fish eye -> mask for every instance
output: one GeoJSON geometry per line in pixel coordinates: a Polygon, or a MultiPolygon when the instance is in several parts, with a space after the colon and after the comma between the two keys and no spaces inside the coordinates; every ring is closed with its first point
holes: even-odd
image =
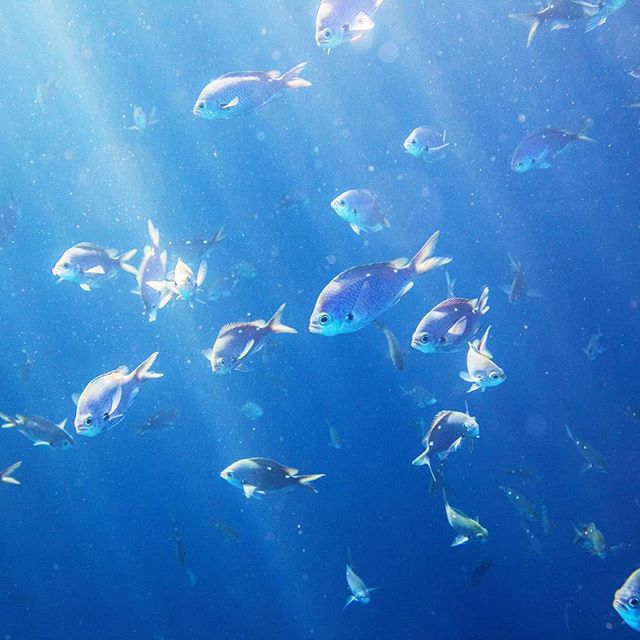
{"type": "Polygon", "coordinates": [[[320,314],[319,321],[321,325],[326,325],[330,323],[332,318],[331,319],[331,315],[327,313],[320,314]]]}
{"type": "Polygon", "coordinates": [[[206,108],[204,107],[206,106],[204,101],[201,101],[196,104],[196,109],[199,110],[206,108]]]}
{"type": "Polygon", "coordinates": [[[640,599],[638,597],[634,596],[632,596],[628,601],[629,606],[633,607],[633,608],[637,607],[640,603],[640,599]]]}
{"type": "Polygon", "coordinates": [[[70,263],[68,262],[64,262],[62,266],[66,269],[70,267],[70,263]]]}
{"type": "Polygon", "coordinates": [[[328,39],[332,37],[333,35],[333,30],[329,28],[326,28],[322,33],[323,37],[328,39]]]}
{"type": "Polygon", "coordinates": [[[346,317],[347,322],[348,321],[351,321],[355,318],[354,317],[353,313],[348,313],[346,317]]]}
{"type": "Polygon", "coordinates": [[[420,342],[424,344],[428,343],[430,339],[428,334],[424,333],[420,338],[420,342]]]}
{"type": "Polygon", "coordinates": [[[91,416],[87,416],[84,421],[84,424],[88,426],[89,426],[92,424],[93,420],[91,416]]]}
{"type": "Polygon", "coordinates": [[[498,373],[497,372],[493,372],[490,374],[490,378],[493,380],[497,380],[500,377],[498,373]]]}
{"type": "Polygon", "coordinates": [[[410,141],[410,144],[415,145],[417,144],[417,138],[416,140],[415,138],[410,141]]]}
{"type": "Polygon", "coordinates": [[[342,207],[345,206],[346,203],[344,199],[343,199],[341,200],[340,200],[338,204],[342,207]]]}

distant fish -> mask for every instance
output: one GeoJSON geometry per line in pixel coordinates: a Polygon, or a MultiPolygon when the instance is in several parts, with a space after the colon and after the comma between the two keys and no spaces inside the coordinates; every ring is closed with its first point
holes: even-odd
{"type": "Polygon", "coordinates": [[[213,372],[217,374],[227,374],[233,371],[241,371],[246,370],[244,362],[247,358],[261,350],[264,346],[264,339],[271,334],[286,333],[290,334],[298,332],[294,329],[282,323],[282,316],[286,304],[282,304],[269,321],[257,320],[249,322],[237,322],[224,325],[220,330],[212,348],[203,350],[202,354],[210,363],[213,372]]]}
{"type": "Polygon", "coordinates": [[[509,253],[508,255],[511,266],[513,279],[511,284],[502,288],[509,297],[509,302],[512,304],[529,300],[529,294],[527,282],[522,264],[514,259],[509,253]]]}
{"type": "Polygon", "coordinates": [[[240,407],[240,411],[245,417],[254,422],[260,419],[264,415],[264,411],[262,407],[258,404],[252,401],[247,401],[240,407]]]}
{"type": "Polygon", "coordinates": [[[551,31],[567,29],[574,23],[585,17],[585,10],[581,3],[574,0],[553,0],[538,11],[530,13],[512,14],[509,17],[513,19],[528,23],[530,26],[527,41],[527,47],[530,46],[539,28],[543,24],[551,24],[551,31]]]}
{"type": "Polygon", "coordinates": [[[280,199],[276,205],[276,212],[281,214],[285,213],[300,214],[306,212],[310,204],[310,200],[308,196],[294,190],[292,190],[285,193],[280,199]]]}
{"type": "Polygon", "coordinates": [[[451,298],[439,303],[423,317],[413,333],[411,345],[414,349],[424,353],[440,353],[457,351],[463,348],[479,331],[481,319],[489,310],[488,300],[489,290],[486,286],[477,299],[451,298]]]}
{"type": "Polygon", "coordinates": [[[233,486],[243,490],[244,494],[247,498],[258,497],[271,493],[302,487],[318,493],[310,483],[323,477],[326,474],[298,475],[298,469],[284,466],[272,460],[261,458],[251,458],[236,461],[220,473],[221,477],[233,486]]]}
{"type": "Polygon", "coordinates": [[[215,529],[228,540],[235,541],[241,540],[241,536],[238,532],[230,523],[225,520],[218,520],[210,522],[210,526],[215,529]]]}
{"type": "Polygon", "coordinates": [[[521,141],[514,152],[511,162],[511,170],[518,173],[526,172],[532,169],[547,169],[553,166],[552,161],[568,148],[578,142],[596,142],[584,133],[592,124],[592,119],[586,119],[581,127],[576,133],[562,129],[556,129],[550,128],[530,134],[521,141]]]}
{"type": "Polygon", "coordinates": [[[480,585],[485,576],[494,565],[494,563],[490,561],[481,561],[473,570],[470,577],[470,581],[471,585],[475,587],[480,585]]]}
{"type": "Polygon", "coordinates": [[[609,16],[625,6],[628,0],[599,0],[587,1],[573,0],[583,7],[587,22],[585,32],[588,32],[605,24],[609,16]]]}
{"type": "Polygon", "coordinates": [[[162,377],[164,374],[150,371],[158,355],[156,351],[130,373],[126,366],[122,366],[113,371],[100,375],[88,383],[80,395],[74,398],[76,405],[76,415],[74,423],[76,431],[79,435],[94,437],[117,426],[124,418],[127,411],[138,394],[142,383],[162,377]]]}
{"type": "Polygon", "coordinates": [[[351,603],[356,602],[367,604],[371,601],[371,592],[377,588],[369,588],[361,577],[355,572],[350,563],[347,563],[346,568],[346,576],[348,587],[351,593],[344,607],[346,609],[351,603]]]}
{"type": "Polygon", "coordinates": [[[18,461],[12,465],[0,471],[0,482],[17,485],[21,484],[20,481],[13,477],[13,472],[17,470],[22,464],[22,461],[18,461]]]}
{"type": "Polygon", "coordinates": [[[83,242],[75,245],[64,252],[52,269],[52,274],[58,277],[58,282],[65,281],[71,282],[79,285],[82,290],[89,291],[100,286],[105,281],[115,276],[119,268],[136,276],[137,270],[127,262],[137,253],[136,249],[120,254],[114,249],[105,249],[95,244],[83,242]]]}
{"type": "Polygon", "coordinates": [[[44,82],[38,83],[36,86],[35,98],[34,102],[44,111],[48,103],[51,101],[55,94],[60,88],[61,74],[48,79],[44,82]]]}
{"type": "Polygon", "coordinates": [[[200,294],[204,291],[202,287],[206,278],[207,272],[207,264],[204,260],[200,264],[196,276],[190,266],[185,263],[182,259],[178,258],[176,265],[173,271],[168,274],[167,280],[163,281],[147,281],[147,285],[162,294],[158,307],[160,309],[164,308],[171,300],[176,299],[183,300],[188,303],[192,309],[195,301],[204,302],[200,294]]]}
{"type": "Polygon", "coordinates": [[[200,237],[172,240],[167,243],[170,250],[196,263],[207,259],[216,246],[222,242],[225,238],[223,228],[220,228],[214,235],[206,238],[200,237]]]}
{"type": "Polygon", "coordinates": [[[26,383],[31,377],[32,369],[34,364],[33,360],[25,348],[21,348],[22,357],[22,361],[20,364],[20,378],[22,383],[26,383]]]}
{"type": "Polygon", "coordinates": [[[520,515],[527,520],[534,522],[538,520],[538,513],[531,503],[521,494],[520,494],[511,488],[507,486],[500,485],[500,488],[520,515]]]}
{"type": "Polygon", "coordinates": [[[486,346],[488,336],[491,326],[489,326],[480,340],[468,343],[467,362],[467,371],[460,371],[459,376],[463,380],[472,384],[468,391],[469,393],[479,389],[484,392],[488,388],[494,387],[501,384],[506,380],[506,376],[503,370],[493,362],[492,355],[488,350],[486,346]]]}
{"type": "Polygon", "coordinates": [[[329,52],[340,45],[358,40],[366,33],[372,30],[375,25],[373,18],[376,12],[382,4],[384,0],[321,0],[316,19],[316,42],[319,47],[329,52]]]}
{"type": "Polygon", "coordinates": [[[197,585],[197,577],[190,568],[186,565],[186,548],[180,533],[180,532],[174,522],[173,525],[173,539],[175,548],[176,558],[178,562],[184,571],[191,587],[197,585]]]}
{"type": "Polygon", "coordinates": [[[616,545],[613,547],[609,547],[604,536],[594,523],[592,522],[576,525],[574,525],[575,537],[573,542],[581,547],[586,551],[592,555],[596,555],[602,559],[606,559],[610,554],[622,549],[625,545],[616,545]]]}
{"type": "Polygon", "coordinates": [[[633,572],[619,589],[615,593],[613,601],[613,607],[627,625],[636,631],[640,631],[640,569],[633,572]]]}
{"type": "Polygon", "coordinates": [[[608,469],[608,466],[603,456],[588,443],[581,439],[575,437],[568,425],[565,425],[565,429],[567,434],[574,444],[585,461],[584,471],[591,469],[595,469],[603,473],[607,473],[608,469]]]}
{"type": "Polygon", "coordinates": [[[404,354],[397,338],[391,330],[380,322],[376,320],[374,323],[383,333],[386,339],[389,356],[395,368],[403,372],[405,365],[404,354]]]}
{"type": "Polygon", "coordinates": [[[422,409],[433,405],[438,401],[435,395],[427,389],[419,385],[416,385],[408,389],[401,386],[399,387],[403,394],[412,398],[417,408],[422,409]]]}
{"type": "Polygon", "coordinates": [[[309,322],[309,331],[326,336],[331,336],[358,331],[374,321],[387,310],[392,307],[412,288],[417,277],[433,269],[449,263],[452,258],[432,257],[440,232],[435,232],[411,260],[399,259],[390,262],[376,263],[353,267],[339,274],[327,284],[319,296],[309,322]]]}
{"type": "Polygon", "coordinates": [[[148,115],[141,106],[134,106],[133,113],[133,118],[134,124],[128,127],[129,130],[134,130],[143,133],[148,128],[158,123],[159,121],[156,116],[156,108],[153,106],[148,115]]]}
{"type": "Polygon", "coordinates": [[[336,197],[331,203],[332,208],[338,216],[347,222],[355,233],[359,235],[362,231],[367,232],[377,232],[390,225],[385,213],[382,209],[376,195],[366,189],[354,189],[345,192],[336,197]]]}
{"type": "Polygon", "coordinates": [[[174,426],[179,415],[178,411],[174,408],[168,409],[161,409],[151,415],[141,424],[136,429],[136,433],[141,434],[146,434],[147,432],[165,430],[172,428],[174,426]]]}
{"type": "Polygon", "coordinates": [[[0,247],[4,245],[7,240],[11,237],[16,230],[21,211],[21,209],[15,196],[12,193],[9,200],[1,205],[0,206],[0,247]]]}
{"type": "Polygon", "coordinates": [[[447,287],[447,292],[448,298],[454,298],[455,296],[454,290],[456,279],[451,277],[448,271],[445,270],[445,274],[447,287]]]}
{"type": "Polygon", "coordinates": [[[156,282],[164,282],[166,276],[167,252],[160,248],[160,232],[149,219],[147,225],[151,246],[144,247],[144,255],[136,274],[138,289],[136,293],[140,294],[148,320],[152,323],[156,320],[159,307],[164,292],[149,284],[156,282]]]}
{"type": "Polygon", "coordinates": [[[446,132],[440,133],[433,127],[424,125],[414,129],[404,141],[403,146],[406,152],[415,157],[430,163],[436,162],[444,158],[449,144],[446,140],[446,132]]]}
{"type": "Polygon", "coordinates": [[[341,436],[340,432],[327,421],[329,432],[329,437],[330,441],[328,446],[330,446],[337,450],[339,450],[343,448],[345,444],[345,440],[341,436]]]}
{"type": "Polygon", "coordinates": [[[594,334],[591,335],[586,346],[583,347],[583,351],[589,360],[593,361],[597,360],[599,356],[607,350],[607,347],[603,345],[602,340],[604,336],[599,327],[594,334]]]}
{"type": "Polygon", "coordinates": [[[298,76],[308,63],[302,62],[283,74],[278,71],[263,72],[259,71],[233,72],[223,75],[207,84],[200,94],[193,109],[193,115],[207,119],[228,119],[249,113],[283,96],[286,89],[308,87],[312,84],[298,76]]]}
{"type": "Polygon", "coordinates": [[[34,446],[47,445],[56,448],[64,449],[68,448],[74,444],[73,438],[65,431],[66,419],[58,424],[54,423],[48,419],[37,416],[29,416],[17,415],[13,417],[0,412],[1,429],[5,429],[14,428],[25,437],[33,442],[34,446]]]}
{"type": "Polygon", "coordinates": [[[445,508],[446,517],[451,527],[455,530],[457,534],[451,544],[452,547],[458,546],[474,540],[485,542],[488,538],[489,534],[487,529],[481,525],[478,518],[474,519],[469,517],[461,511],[450,506],[447,499],[446,493],[443,490],[443,497],[445,508]]]}

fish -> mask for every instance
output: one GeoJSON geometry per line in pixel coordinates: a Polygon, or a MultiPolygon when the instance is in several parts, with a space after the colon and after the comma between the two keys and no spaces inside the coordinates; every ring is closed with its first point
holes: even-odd
{"type": "Polygon", "coordinates": [[[199,237],[173,240],[168,243],[169,248],[182,256],[186,256],[194,262],[198,262],[207,259],[214,248],[225,239],[224,229],[220,228],[213,236],[207,238],[199,237]]]}
{"type": "Polygon", "coordinates": [[[207,263],[202,261],[195,276],[193,270],[179,257],[173,271],[168,274],[168,279],[163,281],[147,281],[147,285],[163,295],[158,305],[158,309],[162,309],[174,298],[186,301],[192,309],[194,305],[194,301],[204,302],[199,296],[203,291],[202,286],[206,278],[207,272],[207,263]]]}
{"type": "Polygon", "coordinates": [[[403,394],[412,398],[417,408],[425,408],[434,405],[437,401],[436,396],[429,390],[419,385],[416,385],[409,389],[406,389],[401,386],[399,388],[403,394]]]}
{"type": "Polygon", "coordinates": [[[147,128],[156,124],[160,121],[156,118],[156,108],[153,106],[148,116],[142,106],[134,106],[133,111],[133,118],[134,124],[128,127],[129,130],[134,130],[143,133],[147,128]]]}
{"type": "Polygon", "coordinates": [[[488,572],[494,565],[494,563],[490,561],[481,561],[473,570],[470,577],[470,581],[471,585],[475,587],[479,585],[482,581],[488,572]]]}
{"type": "Polygon", "coordinates": [[[310,204],[310,200],[308,196],[295,190],[291,190],[283,194],[282,196],[276,205],[276,212],[280,214],[286,213],[301,214],[307,211],[310,204]]]}
{"type": "Polygon", "coordinates": [[[16,229],[21,212],[21,209],[15,196],[11,193],[9,200],[4,203],[0,206],[0,247],[12,236],[16,229]]]}
{"type": "Polygon", "coordinates": [[[600,559],[605,559],[613,549],[608,547],[605,537],[593,522],[576,525],[573,525],[575,533],[574,543],[580,546],[592,555],[597,555],[600,559]]]}
{"type": "Polygon", "coordinates": [[[412,131],[404,141],[403,146],[406,152],[429,163],[433,163],[444,158],[446,154],[446,150],[449,144],[446,140],[446,130],[441,134],[433,127],[426,125],[418,127],[412,131]]]}
{"type": "Polygon", "coordinates": [[[22,361],[20,364],[20,378],[22,383],[26,383],[31,377],[32,369],[34,363],[26,348],[22,348],[21,351],[22,357],[22,361]]]}
{"type": "Polygon", "coordinates": [[[34,103],[40,107],[43,111],[46,109],[46,105],[51,101],[55,94],[60,88],[61,75],[57,75],[46,80],[45,82],[39,83],[36,86],[35,98],[34,103]]]}
{"type": "Polygon", "coordinates": [[[628,406],[624,409],[618,409],[621,413],[627,416],[636,422],[640,422],[640,407],[632,407],[628,406]]]}
{"type": "Polygon", "coordinates": [[[403,371],[405,366],[404,358],[404,354],[397,338],[391,330],[380,322],[376,320],[374,322],[375,326],[381,330],[386,338],[389,355],[394,366],[398,370],[403,371]]]}
{"type": "Polygon", "coordinates": [[[241,540],[241,535],[237,531],[230,523],[225,520],[218,520],[210,522],[210,526],[218,531],[227,539],[233,541],[237,541],[241,540]]]}
{"type": "Polygon", "coordinates": [[[325,474],[316,474],[298,475],[298,469],[284,466],[272,460],[258,457],[256,458],[242,459],[235,462],[220,472],[220,476],[231,485],[242,490],[246,498],[259,497],[272,493],[302,487],[316,493],[318,492],[311,483],[325,476],[325,474]]]}
{"type": "Polygon", "coordinates": [[[243,415],[252,421],[256,421],[264,415],[264,411],[262,407],[256,403],[251,401],[247,401],[241,406],[240,410],[243,415]]]}
{"type": "Polygon", "coordinates": [[[465,381],[471,383],[468,393],[479,389],[484,392],[488,388],[494,387],[501,384],[506,380],[506,376],[503,370],[492,361],[492,355],[487,349],[486,344],[491,326],[488,326],[480,341],[468,342],[467,363],[467,371],[461,371],[458,376],[465,381]]]}
{"type": "Polygon", "coordinates": [[[271,334],[294,334],[298,331],[282,323],[282,316],[286,305],[282,304],[269,321],[257,320],[249,322],[235,322],[224,325],[220,330],[212,348],[203,350],[202,354],[210,362],[213,374],[227,374],[233,371],[241,371],[246,370],[244,363],[245,359],[261,350],[264,346],[264,339],[271,334]]]}
{"type": "Polygon", "coordinates": [[[31,416],[17,415],[13,417],[0,412],[1,429],[7,429],[14,428],[25,437],[33,442],[35,446],[47,445],[55,448],[66,449],[74,444],[73,438],[65,431],[66,419],[57,424],[45,418],[37,416],[31,416]]]}
{"type": "Polygon", "coordinates": [[[135,256],[137,249],[133,249],[119,255],[115,249],[105,249],[92,243],[84,242],[75,245],[64,252],[52,269],[52,274],[58,278],[58,282],[66,281],[78,284],[82,290],[89,292],[94,288],[101,286],[102,282],[113,278],[119,269],[136,276],[137,272],[135,267],[127,262],[135,256]]]}
{"type": "Polygon", "coordinates": [[[574,0],[550,0],[547,5],[538,11],[530,13],[509,14],[509,17],[516,20],[530,24],[527,40],[527,47],[530,46],[539,28],[543,24],[549,24],[552,31],[561,30],[569,28],[571,24],[585,18],[585,9],[579,3],[574,0]]]}
{"type": "Polygon", "coordinates": [[[521,263],[517,261],[509,254],[508,255],[510,261],[513,278],[511,285],[503,287],[503,289],[508,296],[511,304],[529,300],[528,287],[523,267],[521,263]]]}
{"type": "Polygon", "coordinates": [[[161,301],[164,293],[148,283],[163,282],[166,276],[167,256],[167,251],[160,248],[160,236],[159,231],[149,219],[147,225],[151,246],[145,246],[143,258],[136,273],[136,279],[138,286],[137,292],[141,296],[148,322],[155,322],[161,301]]]}
{"type": "Polygon", "coordinates": [[[152,414],[141,424],[136,429],[136,433],[142,435],[152,431],[158,431],[172,428],[179,416],[179,412],[174,408],[162,409],[152,414]]]}
{"type": "Polygon", "coordinates": [[[608,473],[608,466],[603,456],[588,443],[581,439],[575,437],[568,425],[565,425],[565,429],[567,434],[574,444],[585,461],[583,471],[586,471],[590,469],[595,469],[603,473],[608,473]]]}
{"type": "Polygon", "coordinates": [[[628,0],[594,0],[593,2],[585,1],[575,0],[573,1],[582,6],[587,19],[587,23],[585,29],[585,34],[605,24],[609,16],[625,6],[628,0]]]}
{"type": "Polygon", "coordinates": [[[186,565],[186,548],[179,530],[173,521],[173,530],[172,535],[175,547],[176,559],[184,571],[191,586],[195,586],[197,583],[197,577],[190,568],[186,565]]]}
{"type": "Polygon", "coordinates": [[[518,145],[511,160],[511,170],[517,173],[523,173],[533,169],[547,169],[553,166],[552,162],[563,152],[577,142],[586,142],[595,143],[595,140],[587,136],[585,132],[594,122],[587,117],[578,131],[572,132],[567,130],[550,128],[527,135],[518,145]]]}
{"type": "Polygon", "coordinates": [[[475,337],[479,330],[481,319],[490,309],[488,304],[489,288],[485,287],[477,299],[450,298],[441,302],[432,309],[421,319],[412,336],[411,347],[423,353],[442,353],[459,351],[470,341],[475,337]]]}
{"type": "Polygon", "coordinates": [[[615,592],[612,606],[627,625],[636,631],[640,631],[640,568],[629,575],[622,586],[615,592]]]}
{"type": "Polygon", "coordinates": [[[328,52],[341,45],[358,40],[375,27],[373,17],[382,4],[384,0],[321,0],[316,17],[315,37],[317,45],[328,52]]]}
{"type": "Polygon", "coordinates": [[[586,346],[582,348],[583,351],[589,360],[594,362],[597,358],[608,349],[602,343],[602,339],[604,335],[599,328],[591,335],[586,346]]]}
{"type": "Polygon", "coordinates": [[[212,120],[227,119],[250,113],[283,96],[286,89],[310,87],[312,83],[298,76],[308,63],[302,62],[283,74],[278,71],[252,71],[227,73],[211,81],[201,92],[193,108],[193,114],[199,117],[212,120]]]}
{"type": "Polygon", "coordinates": [[[231,275],[233,279],[240,280],[250,280],[254,279],[257,275],[257,268],[253,264],[245,260],[241,260],[235,263],[231,271],[231,275]]]}
{"type": "Polygon", "coordinates": [[[164,374],[150,371],[159,353],[155,352],[129,373],[127,366],[121,366],[110,372],[102,374],[88,383],[80,395],[74,398],[76,405],[76,413],[74,424],[77,434],[85,436],[94,437],[115,427],[124,419],[126,412],[139,393],[140,385],[146,381],[161,378],[164,374]]]}
{"type": "Polygon", "coordinates": [[[427,433],[422,441],[425,451],[413,460],[412,464],[418,466],[427,465],[434,481],[438,483],[432,464],[434,459],[443,460],[451,453],[457,451],[464,439],[479,438],[479,426],[476,418],[467,413],[450,410],[443,410],[436,414],[427,433]]]}
{"type": "Polygon", "coordinates": [[[13,477],[13,473],[22,465],[22,461],[19,461],[0,471],[0,481],[8,484],[19,485],[21,484],[19,480],[13,477]]]}
{"type": "Polygon", "coordinates": [[[448,298],[453,298],[455,297],[454,288],[456,280],[455,278],[451,278],[450,274],[445,269],[445,275],[447,287],[447,292],[448,298]]]}
{"type": "Polygon", "coordinates": [[[503,491],[518,513],[524,518],[529,521],[534,522],[538,520],[538,514],[536,510],[533,506],[524,496],[507,486],[500,485],[499,488],[503,491]]]}
{"type": "Polygon", "coordinates": [[[364,189],[353,189],[340,194],[331,202],[331,206],[337,215],[348,223],[353,231],[358,235],[362,232],[376,232],[391,226],[379,203],[377,196],[368,190],[364,189]]]}
{"type": "Polygon", "coordinates": [[[320,335],[331,336],[355,332],[370,324],[387,310],[392,307],[413,287],[415,278],[433,269],[449,263],[452,259],[448,257],[432,257],[439,235],[437,230],[409,262],[402,258],[389,262],[377,263],[353,267],[339,274],[330,281],[319,295],[309,322],[309,331],[320,335]]]}
{"type": "Polygon", "coordinates": [[[452,548],[475,540],[485,542],[488,538],[489,534],[488,530],[480,524],[479,517],[475,519],[471,518],[459,510],[450,506],[447,499],[446,493],[443,489],[443,497],[446,516],[450,526],[455,530],[457,534],[451,544],[452,548]]]}
{"type": "Polygon", "coordinates": [[[340,432],[327,421],[327,426],[328,424],[330,442],[327,444],[337,450],[339,450],[343,448],[345,444],[345,440],[341,436],[340,432]]]}
{"type": "Polygon", "coordinates": [[[375,587],[369,588],[361,577],[357,575],[349,562],[346,565],[346,578],[348,587],[351,592],[344,607],[345,610],[351,603],[356,602],[367,604],[371,601],[371,592],[377,589],[375,587]]]}

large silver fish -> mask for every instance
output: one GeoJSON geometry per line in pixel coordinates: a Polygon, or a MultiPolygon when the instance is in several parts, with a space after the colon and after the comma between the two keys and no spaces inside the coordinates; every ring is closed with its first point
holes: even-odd
{"type": "Polygon", "coordinates": [[[162,377],[164,374],[150,371],[158,355],[156,351],[130,373],[126,366],[122,366],[115,370],[101,375],[90,381],[80,395],[76,399],[76,415],[74,423],[77,434],[92,437],[113,428],[124,419],[126,412],[139,393],[140,385],[144,382],[162,377]]]}
{"type": "Polygon", "coordinates": [[[389,222],[379,203],[376,195],[365,189],[353,189],[340,194],[331,202],[331,206],[339,217],[348,222],[352,230],[359,235],[362,231],[369,232],[376,232],[390,226],[389,222]]]}
{"type": "Polygon", "coordinates": [[[367,604],[371,601],[371,592],[375,590],[375,588],[368,588],[364,581],[353,569],[350,563],[347,563],[346,568],[346,577],[348,586],[351,592],[344,607],[346,609],[351,603],[356,602],[367,604]]]}
{"type": "Polygon", "coordinates": [[[446,130],[441,135],[433,126],[425,125],[416,128],[408,135],[403,144],[405,151],[416,158],[420,158],[429,163],[433,163],[444,158],[446,154],[446,150],[449,144],[446,140],[446,130]]]}
{"type": "Polygon", "coordinates": [[[212,81],[203,89],[198,98],[193,109],[193,115],[207,119],[228,119],[249,113],[283,96],[286,89],[294,88],[309,87],[311,83],[299,77],[307,62],[302,62],[283,74],[278,71],[263,72],[259,71],[234,72],[228,73],[212,81]]]}
{"type": "Polygon", "coordinates": [[[310,319],[309,328],[310,332],[328,336],[356,332],[371,323],[387,310],[393,306],[413,287],[415,278],[435,268],[450,263],[451,257],[432,257],[439,235],[437,230],[409,262],[402,258],[389,262],[371,264],[353,267],[341,273],[328,283],[319,296],[310,319]]]}
{"type": "Polygon", "coordinates": [[[72,437],[65,431],[66,419],[57,424],[45,418],[37,416],[29,416],[17,415],[13,417],[0,412],[0,419],[3,423],[0,428],[5,429],[14,428],[19,432],[34,443],[34,446],[43,445],[47,445],[57,448],[65,449],[74,444],[72,437]]]}
{"type": "Polygon", "coordinates": [[[298,475],[298,469],[284,466],[272,460],[263,458],[251,458],[236,461],[220,473],[221,477],[233,486],[242,490],[247,498],[254,496],[258,497],[270,493],[302,487],[317,493],[317,491],[310,483],[325,476],[325,474],[298,475]]]}
{"type": "Polygon", "coordinates": [[[145,246],[143,259],[137,271],[136,277],[138,285],[138,291],[141,297],[149,323],[156,320],[160,302],[163,296],[162,292],[149,285],[149,282],[160,282],[164,281],[166,274],[167,256],[167,252],[160,249],[160,235],[158,230],[153,224],[151,220],[148,221],[148,231],[151,243],[151,246],[145,246]]]}
{"type": "Polygon", "coordinates": [[[467,371],[461,371],[458,376],[465,381],[471,383],[468,393],[479,389],[484,392],[488,388],[497,386],[501,384],[506,380],[506,376],[503,370],[493,362],[492,355],[486,346],[491,325],[486,330],[481,339],[468,343],[467,362],[467,371]]]}
{"type": "Polygon", "coordinates": [[[374,27],[373,17],[378,9],[382,4],[384,0],[321,0],[316,19],[316,42],[318,46],[328,51],[345,43],[352,42],[362,37],[366,32],[371,31],[374,27]]]}

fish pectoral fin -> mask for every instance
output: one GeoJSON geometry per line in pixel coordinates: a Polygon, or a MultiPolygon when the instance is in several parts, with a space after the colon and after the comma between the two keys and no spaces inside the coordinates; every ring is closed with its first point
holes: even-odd
{"type": "Polygon", "coordinates": [[[165,282],[161,281],[149,281],[145,282],[145,284],[152,289],[160,293],[164,292],[167,288],[167,286],[165,282]]]}
{"type": "Polygon", "coordinates": [[[565,30],[570,28],[570,23],[565,21],[558,21],[553,24],[551,28],[551,31],[565,30]]]}
{"type": "Polygon", "coordinates": [[[544,161],[542,162],[538,163],[534,166],[537,168],[542,169],[547,169],[552,167],[552,164],[548,162],[544,161]]]}
{"type": "Polygon", "coordinates": [[[255,339],[252,339],[248,341],[240,355],[238,356],[237,360],[239,361],[246,357],[251,351],[255,343],[255,339]]]}
{"type": "Polygon", "coordinates": [[[468,537],[462,534],[458,534],[454,539],[451,544],[451,548],[452,547],[458,546],[464,544],[469,541],[468,537]]]}
{"type": "Polygon", "coordinates": [[[474,382],[471,386],[467,391],[467,393],[470,393],[479,389],[484,392],[485,391],[484,387],[482,387],[478,384],[474,382]]]}
{"type": "Polygon", "coordinates": [[[352,603],[356,601],[356,598],[353,596],[349,596],[345,605],[344,608],[345,609],[352,603]]]}
{"type": "Polygon", "coordinates": [[[158,309],[162,309],[172,300],[174,296],[173,292],[169,291],[164,294],[158,305],[158,309]]]}
{"type": "Polygon", "coordinates": [[[88,269],[84,272],[85,274],[98,275],[105,275],[105,270],[103,266],[101,265],[97,265],[88,269]]]}
{"type": "Polygon", "coordinates": [[[352,223],[350,223],[350,226],[353,231],[358,235],[360,235],[361,232],[359,227],[356,225],[352,223]]]}
{"type": "Polygon", "coordinates": [[[235,96],[233,99],[226,103],[219,105],[219,108],[225,110],[231,109],[239,104],[239,97],[235,96]]]}
{"type": "Polygon", "coordinates": [[[364,12],[359,12],[356,16],[354,20],[349,26],[349,31],[350,31],[362,34],[364,32],[372,30],[375,26],[375,24],[371,17],[364,12]]]}
{"type": "Polygon", "coordinates": [[[468,321],[466,316],[463,316],[456,321],[449,329],[446,334],[454,337],[458,337],[464,334],[467,326],[468,321]]]}
{"type": "Polygon", "coordinates": [[[38,440],[33,443],[33,446],[41,446],[45,445],[46,446],[50,446],[50,443],[46,441],[42,440],[38,440]]]}
{"type": "Polygon", "coordinates": [[[256,491],[257,487],[247,484],[243,484],[242,486],[245,497],[248,499],[252,497],[256,491]]]}
{"type": "Polygon", "coordinates": [[[414,285],[414,281],[410,281],[404,286],[399,295],[399,299],[400,298],[402,297],[412,289],[414,285]]]}
{"type": "Polygon", "coordinates": [[[471,376],[468,372],[464,371],[459,371],[459,376],[463,381],[471,383],[475,383],[476,379],[475,377],[471,376]]]}
{"type": "Polygon", "coordinates": [[[113,415],[117,410],[122,398],[122,388],[119,384],[116,389],[112,398],[111,405],[109,411],[109,419],[112,419],[114,416],[113,415]]]}
{"type": "Polygon", "coordinates": [[[85,283],[83,283],[79,285],[82,290],[89,292],[91,291],[91,287],[87,284],[85,283]]]}

